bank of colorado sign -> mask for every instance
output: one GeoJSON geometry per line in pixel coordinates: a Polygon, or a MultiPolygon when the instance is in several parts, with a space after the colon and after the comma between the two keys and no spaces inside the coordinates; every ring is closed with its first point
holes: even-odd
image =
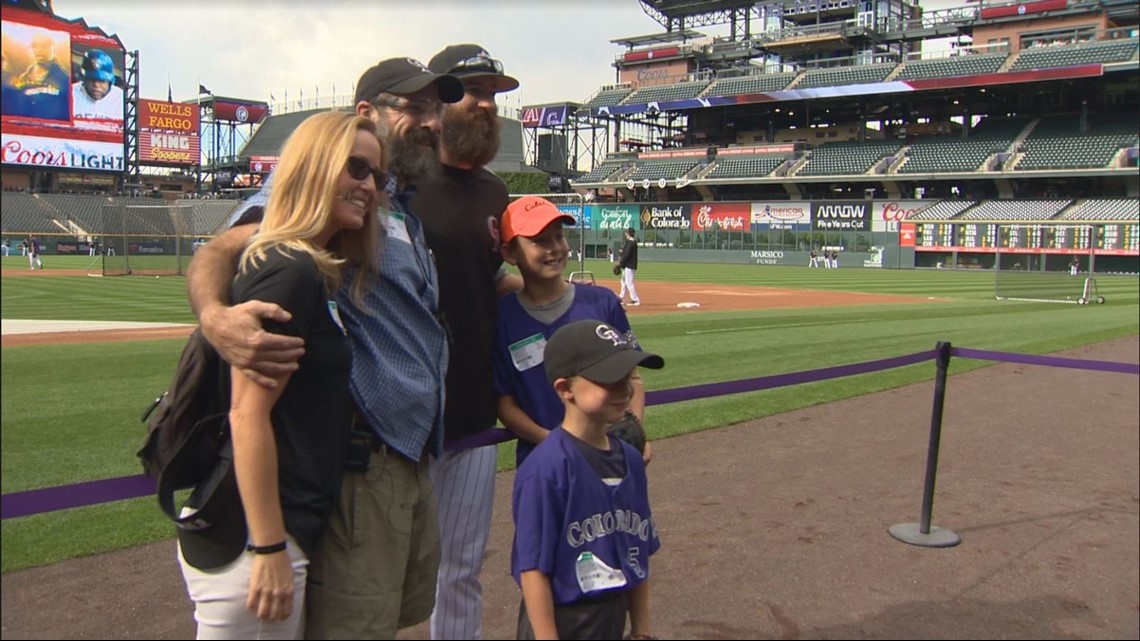
{"type": "Polygon", "coordinates": [[[813,203],[812,208],[812,229],[818,231],[871,231],[871,209],[872,203],[868,201],[828,201],[813,203]]]}
{"type": "Polygon", "coordinates": [[[672,205],[668,204],[641,205],[640,221],[642,229],[657,229],[666,230],[670,229],[687,230],[691,228],[691,222],[689,218],[689,205],[685,204],[672,205]]]}

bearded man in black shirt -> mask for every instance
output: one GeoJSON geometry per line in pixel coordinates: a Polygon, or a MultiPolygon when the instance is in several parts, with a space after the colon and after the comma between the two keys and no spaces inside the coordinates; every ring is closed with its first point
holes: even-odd
{"type": "Polygon", "coordinates": [[[456,76],[464,83],[465,98],[445,107],[440,149],[441,171],[439,177],[419,184],[413,209],[423,222],[426,240],[434,255],[439,277],[440,307],[450,331],[450,354],[445,386],[445,453],[430,467],[438,505],[441,540],[441,553],[435,608],[431,620],[431,639],[481,639],[482,600],[479,578],[490,529],[497,459],[495,446],[462,447],[461,440],[493,427],[497,419],[496,399],[492,385],[491,367],[498,294],[521,288],[519,276],[505,275],[499,250],[499,220],[510,199],[504,181],[484,167],[494,159],[499,149],[501,124],[497,115],[496,94],[517,89],[519,81],[504,74],[502,65],[477,44],[459,44],[442,49],[428,64],[431,71],[456,76]]]}

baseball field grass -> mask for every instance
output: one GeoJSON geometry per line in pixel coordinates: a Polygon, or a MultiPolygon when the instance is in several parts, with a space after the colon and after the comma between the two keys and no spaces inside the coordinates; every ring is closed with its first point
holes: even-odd
{"type": "MultiPolygon", "coordinates": [[[[646,262],[638,272],[638,281],[686,282],[892,294],[919,297],[918,303],[718,312],[683,312],[635,316],[632,323],[643,346],[666,357],[666,369],[642,373],[650,390],[741,379],[859,362],[932,349],[936,341],[949,341],[958,346],[1023,353],[1045,353],[1140,333],[1140,280],[1133,276],[1101,277],[1098,284],[1107,304],[1088,306],[994,301],[993,274],[977,271],[844,269],[840,270],[646,262]]],[[[135,474],[141,471],[134,454],[143,436],[140,413],[168,383],[183,340],[155,340],[134,342],[5,347],[2,354],[2,481],[4,493],[135,474]]],[[[0,265],[3,319],[104,320],[192,322],[181,277],[90,278],[85,276],[9,277],[12,270],[27,269],[26,259],[8,257],[0,265]]],[[[2,571],[6,572],[170,537],[173,533],[151,497],[7,520],[2,523],[2,571]]],[[[648,408],[646,424],[652,439],[712,428],[934,378],[933,362],[817,383],[648,408]]],[[[85,257],[55,257],[51,269],[83,269],[89,260],[85,257]]],[[[950,373],[987,366],[985,362],[955,359],[950,373]]],[[[513,463],[513,444],[499,446],[500,468],[513,463]]],[[[595,273],[605,274],[607,263],[587,263],[595,273]]]]}

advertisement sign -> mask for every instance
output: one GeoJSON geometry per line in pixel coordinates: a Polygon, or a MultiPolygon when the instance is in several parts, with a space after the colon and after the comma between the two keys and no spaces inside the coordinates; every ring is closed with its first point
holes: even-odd
{"type": "Polygon", "coordinates": [[[899,243],[900,247],[915,247],[915,223],[900,223],[899,238],[899,243]]]}
{"type": "Polygon", "coordinates": [[[250,173],[262,173],[267,174],[272,172],[275,168],[280,156],[250,156],[250,173]]]}
{"type": "Polygon", "coordinates": [[[639,207],[635,205],[622,205],[605,204],[590,206],[593,221],[593,229],[600,229],[624,230],[630,228],[638,229],[639,207]]]}
{"type": "Polygon", "coordinates": [[[778,154],[789,154],[795,151],[795,146],[791,144],[765,144],[763,145],[751,145],[718,149],[717,154],[718,157],[725,156],[729,157],[739,155],[778,154]]]}
{"type": "Polygon", "coordinates": [[[751,203],[735,202],[733,203],[702,203],[693,205],[692,221],[694,231],[718,231],[741,232],[750,230],[750,223],[751,203]]]}
{"type": "Polygon", "coordinates": [[[524,107],[521,112],[521,120],[523,128],[551,127],[563,125],[568,122],[569,110],[567,105],[556,105],[554,106],[544,106],[524,107]]]}
{"type": "Polygon", "coordinates": [[[982,8],[979,16],[984,20],[1013,16],[1021,16],[1049,11],[1063,10],[1067,8],[1067,0],[1042,0],[1035,2],[1006,4],[999,6],[990,6],[982,8]]]}
{"type": "Polygon", "coordinates": [[[778,201],[774,202],[751,202],[751,212],[750,217],[751,227],[755,230],[773,229],[778,230],[810,230],[810,219],[811,203],[806,201],[778,201]]]}
{"type": "Polygon", "coordinates": [[[584,221],[584,229],[588,230],[593,229],[592,224],[591,216],[587,206],[572,205],[564,204],[557,204],[558,210],[571,216],[575,219],[574,227],[582,228],[584,221]]]}
{"type": "Polygon", "coordinates": [[[871,201],[827,201],[812,203],[812,229],[818,231],[871,231],[871,201]]]}
{"type": "Polygon", "coordinates": [[[691,223],[688,204],[679,204],[675,205],[665,204],[655,204],[640,206],[640,215],[641,229],[671,229],[686,230],[691,229],[691,223]]]}
{"type": "Polygon", "coordinates": [[[114,188],[116,184],[116,180],[114,176],[109,174],[89,174],[61,173],[57,175],[57,185],[61,188],[70,188],[82,190],[89,188],[105,189],[114,188]]]}
{"type": "Polygon", "coordinates": [[[124,131],[124,47],[118,38],[86,25],[82,20],[66,21],[47,14],[6,7],[0,25],[4,63],[0,109],[6,163],[23,164],[46,167],[80,167],[96,170],[122,171],[124,131]],[[107,144],[118,144],[119,151],[109,154],[107,144]],[[62,146],[58,141],[70,141],[62,146]]]}
{"type": "Polygon", "coordinates": [[[139,101],[138,120],[140,129],[139,142],[139,160],[145,164],[161,164],[196,165],[200,163],[199,111],[196,105],[143,99],[139,101]]]}
{"type": "Polygon", "coordinates": [[[28,165],[45,169],[78,169],[123,172],[123,142],[110,142],[78,141],[9,134],[5,131],[2,136],[2,147],[0,147],[0,158],[4,164],[28,165]]]}
{"type": "Polygon", "coordinates": [[[215,120],[254,124],[263,121],[268,115],[268,104],[261,102],[257,102],[214,98],[213,103],[213,112],[215,120]]]}
{"type": "Polygon", "coordinates": [[[642,60],[649,60],[658,59],[676,56],[680,54],[680,48],[676,46],[671,46],[649,50],[627,51],[623,56],[623,60],[627,62],[642,60]]]}
{"type": "Polygon", "coordinates": [[[680,158],[703,158],[707,156],[707,148],[702,147],[700,148],[691,148],[675,150],[670,150],[643,152],[638,154],[638,160],[656,160],[680,158]]]}
{"type": "Polygon", "coordinates": [[[872,212],[872,231],[881,232],[898,232],[900,223],[908,220],[923,209],[933,204],[933,201],[913,200],[889,200],[885,201],[874,201],[872,212]]]}
{"type": "Polygon", "coordinates": [[[682,59],[665,62],[633,65],[621,68],[619,72],[619,83],[629,83],[634,90],[642,86],[663,85],[687,80],[690,69],[689,61],[682,59]]]}

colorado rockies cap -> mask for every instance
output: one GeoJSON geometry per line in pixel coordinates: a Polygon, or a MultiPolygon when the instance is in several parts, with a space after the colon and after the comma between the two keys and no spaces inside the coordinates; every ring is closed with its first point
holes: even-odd
{"type": "Polygon", "coordinates": [[[536,236],[552,222],[560,220],[565,224],[573,225],[576,221],[574,217],[558,209],[554,204],[547,200],[536,196],[526,196],[513,201],[506,209],[501,220],[501,242],[505,244],[511,241],[515,236],[531,237],[536,236]]]}
{"type": "Polygon", "coordinates": [[[612,384],[624,378],[637,366],[659,369],[664,367],[664,360],[658,355],[641,351],[632,335],[622,332],[605,322],[594,320],[581,320],[567,324],[555,332],[545,346],[544,357],[547,378],[552,384],[556,379],[579,376],[600,384],[612,384]]]}
{"type": "Polygon", "coordinates": [[[480,77],[491,78],[498,92],[506,92],[519,88],[519,80],[505,74],[503,66],[499,60],[492,58],[488,52],[477,44],[458,44],[448,46],[432,57],[428,64],[433,73],[442,74],[449,74],[461,79],[480,77]]]}
{"type": "Polygon", "coordinates": [[[355,102],[370,101],[382,92],[404,96],[414,94],[432,83],[436,84],[442,103],[453,103],[462,100],[464,95],[464,88],[460,80],[451,75],[434,73],[419,61],[412,58],[390,58],[382,61],[365,71],[356,84],[355,102]]]}

